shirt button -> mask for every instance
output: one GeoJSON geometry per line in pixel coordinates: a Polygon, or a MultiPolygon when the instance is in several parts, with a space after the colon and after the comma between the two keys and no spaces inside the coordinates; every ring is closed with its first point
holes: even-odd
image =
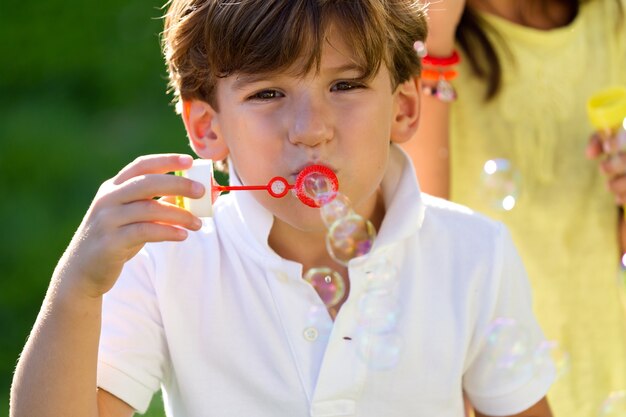
{"type": "Polygon", "coordinates": [[[304,330],[303,335],[306,340],[311,342],[316,340],[318,336],[318,330],[313,327],[309,327],[304,330]]]}

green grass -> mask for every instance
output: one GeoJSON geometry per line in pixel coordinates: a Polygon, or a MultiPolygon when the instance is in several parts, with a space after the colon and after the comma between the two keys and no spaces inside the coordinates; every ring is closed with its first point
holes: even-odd
{"type": "Polygon", "coordinates": [[[143,416],[150,417],[164,417],[165,415],[163,407],[163,401],[162,396],[160,391],[159,393],[155,394],[152,400],[149,408],[143,416]]]}
{"type": "MultiPolygon", "coordinates": [[[[139,155],[163,152],[190,152],[180,118],[174,113],[166,92],[165,67],[160,53],[158,35],[162,28],[163,0],[111,0],[94,7],[80,0],[67,0],[61,8],[55,1],[24,2],[9,0],[0,6],[0,39],[11,39],[3,53],[7,64],[0,67],[0,117],[0,191],[5,198],[0,206],[0,217],[4,220],[0,248],[0,330],[0,417],[8,415],[9,387],[18,356],[34,323],[55,265],[74,233],[100,184],[139,155]]],[[[146,417],[164,417],[161,393],[154,397],[146,417]]]]}

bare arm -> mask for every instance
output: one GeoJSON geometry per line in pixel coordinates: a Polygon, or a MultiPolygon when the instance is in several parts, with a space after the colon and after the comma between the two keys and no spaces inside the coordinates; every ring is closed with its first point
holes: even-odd
{"type": "MultiPolygon", "coordinates": [[[[546,398],[544,397],[537,403],[528,409],[518,414],[513,415],[507,417],[552,417],[552,414],[546,398]]],[[[490,417],[486,415],[475,411],[475,417],[490,417]]]]}
{"type": "Polygon", "coordinates": [[[98,416],[96,400],[96,367],[101,311],[101,298],[84,297],[67,286],[62,284],[56,273],[42,308],[26,345],[21,355],[12,385],[10,413],[10,417],[59,415],[74,416],[98,416]]]}
{"type": "Polygon", "coordinates": [[[431,96],[421,95],[421,112],[419,126],[415,136],[409,141],[401,144],[412,159],[422,191],[443,198],[449,198],[449,159],[448,148],[449,126],[449,113],[450,103],[443,102],[431,96]]]}
{"type": "Polygon", "coordinates": [[[133,409],[114,396],[104,391],[97,391],[96,374],[102,310],[102,297],[115,283],[125,262],[131,258],[148,242],[183,240],[187,234],[181,228],[196,230],[200,227],[199,220],[190,213],[177,207],[154,200],[155,195],[183,195],[193,198],[203,195],[202,187],[192,191],[192,180],[163,174],[169,171],[188,168],[191,164],[191,158],[182,159],[177,155],[159,155],[140,159],[131,164],[102,186],[54,273],[39,315],[18,363],[11,390],[10,417],[45,417],[50,416],[75,417],[132,416],[133,409]]]}
{"type": "MultiPolygon", "coordinates": [[[[402,145],[412,158],[422,190],[430,194],[445,198],[449,198],[449,117],[450,103],[443,102],[431,96],[421,95],[421,112],[418,131],[413,139],[402,145]]],[[[430,4],[428,11],[429,34],[426,44],[429,55],[439,57],[451,56],[454,48],[454,34],[465,5],[465,0],[443,0],[430,4]]],[[[433,81],[422,81],[426,83],[434,84],[433,81]]]]}

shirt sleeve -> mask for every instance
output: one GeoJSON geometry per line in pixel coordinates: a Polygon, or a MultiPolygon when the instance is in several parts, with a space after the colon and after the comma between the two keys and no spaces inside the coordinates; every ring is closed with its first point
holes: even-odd
{"type": "Polygon", "coordinates": [[[543,355],[544,336],[532,312],[531,293],[526,273],[520,258],[505,227],[501,225],[499,235],[495,246],[493,274],[487,282],[484,291],[489,295],[477,317],[476,331],[470,347],[463,382],[464,390],[474,407],[482,413],[493,416],[503,416],[516,414],[532,406],[545,396],[555,377],[554,367],[548,355],[543,355]]]}
{"type": "Polygon", "coordinates": [[[153,284],[154,267],[145,248],[125,265],[119,279],[111,290],[104,295],[102,325],[98,359],[97,382],[98,386],[123,400],[140,413],[144,413],[148,407],[153,394],[160,388],[160,383],[163,378],[166,354],[166,347],[161,317],[153,284]]]}

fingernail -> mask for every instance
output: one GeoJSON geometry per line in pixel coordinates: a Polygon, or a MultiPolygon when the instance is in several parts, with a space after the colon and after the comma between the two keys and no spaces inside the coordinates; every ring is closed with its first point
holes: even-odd
{"type": "Polygon", "coordinates": [[[179,162],[184,165],[191,165],[193,162],[193,157],[192,157],[189,155],[180,155],[179,158],[179,162]]]}
{"type": "Polygon", "coordinates": [[[204,186],[200,183],[197,182],[193,182],[192,185],[192,192],[194,195],[201,196],[204,194],[204,186]]]}

